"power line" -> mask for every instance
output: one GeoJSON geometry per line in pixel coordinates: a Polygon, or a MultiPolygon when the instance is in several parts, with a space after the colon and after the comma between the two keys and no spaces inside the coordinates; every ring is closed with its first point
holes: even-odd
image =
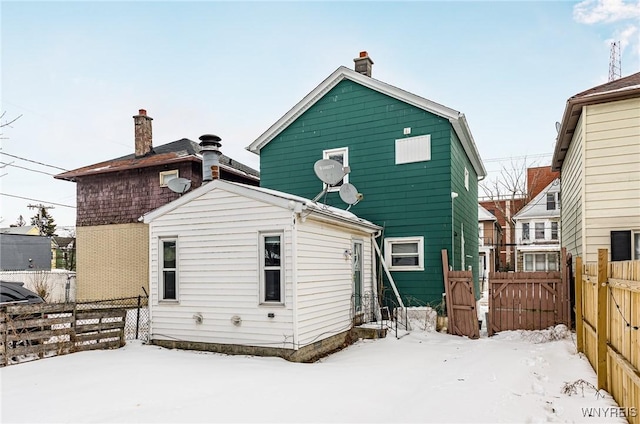
{"type": "Polygon", "coordinates": [[[50,165],[32,160],[13,155],[2,151],[0,151],[0,154],[12,157],[17,159],[22,160],[40,165],[56,169],[63,171],[67,171],[69,170],[63,168],[52,165],[50,165]]]}
{"type": "Polygon", "coordinates": [[[58,206],[71,208],[75,209],[77,207],[63,204],[36,199],[24,197],[4,193],[0,193],[0,195],[25,200],[33,201],[37,202],[46,203],[58,206]]]}
{"type": "Polygon", "coordinates": [[[33,169],[25,167],[19,166],[20,165],[15,165],[12,163],[8,163],[0,162],[0,164],[5,166],[9,166],[26,170],[51,176],[55,176],[55,174],[50,173],[43,171],[33,169]]]}
{"type": "Polygon", "coordinates": [[[529,155],[506,157],[497,158],[485,159],[483,161],[484,163],[491,162],[500,162],[510,160],[530,159],[535,158],[541,158],[554,155],[552,154],[554,153],[540,153],[542,154],[529,155]]]}

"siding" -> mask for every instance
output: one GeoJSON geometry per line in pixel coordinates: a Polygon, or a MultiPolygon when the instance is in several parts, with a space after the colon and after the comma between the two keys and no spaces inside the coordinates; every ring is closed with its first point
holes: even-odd
{"type": "MultiPolygon", "coordinates": [[[[417,305],[441,301],[443,285],[440,249],[450,247],[451,241],[451,124],[444,119],[348,80],[343,80],[306,111],[261,150],[261,186],[312,198],[322,190],[322,184],[313,172],[313,164],[322,157],[322,150],[349,147],[350,182],[364,195],[364,200],[350,210],[359,216],[386,228],[383,234],[387,237],[425,236],[425,271],[394,272],[393,276],[406,304],[417,305]],[[395,139],[431,134],[431,161],[395,165],[395,139]],[[404,136],[403,128],[411,128],[411,134],[404,136]]],[[[477,259],[477,187],[473,168],[469,166],[471,183],[475,191],[469,192],[469,199],[474,196],[472,209],[469,202],[469,224],[465,224],[465,236],[469,236],[468,251],[474,251],[477,259]]],[[[328,193],[327,203],[342,208],[346,207],[336,193],[328,193]]]]}
{"type": "Polygon", "coordinates": [[[174,340],[289,348],[293,348],[293,312],[292,282],[293,270],[291,216],[290,211],[220,190],[215,189],[158,218],[150,224],[151,237],[150,252],[152,266],[150,270],[151,279],[152,339],[174,340]],[[258,243],[260,231],[281,231],[285,234],[282,243],[284,252],[285,306],[259,305],[259,262],[258,243]],[[158,302],[158,253],[159,237],[178,237],[178,258],[179,304],[158,302]],[[196,324],[192,317],[196,313],[203,314],[203,324],[196,324]],[[241,326],[232,325],[231,318],[236,315],[242,318],[241,326]],[[268,318],[267,313],[275,313],[275,318],[268,318]]]}
{"type": "Polygon", "coordinates": [[[585,184],[584,191],[585,197],[586,261],[597,261],[597,248],[610,248],[610,230],[640,230],[640,99],[626,100],[585,107],[583,113],[585,117],[585,184]]]}
{"type": "MultiPolygon", "coordinates": [[[[481,296],[479,284],[479,257],[478,234],[478,195],[477,176],[456,134],[452,130],[451,135],[451,191],[456,191],[459,196],[453,201],[455,258],[451,262],[457,271],[462,269],[462,236],[464,232],[464,268],[472,267],[476,296],[479,300],[481,296]],[[469,190],[465,186],[465,167],[469,174],[469,190]]],[[[450,240],[449,243],[443,243],[442,247],[444,248],[451,244],[450,240]]],[[[437,267],[435,259],[432,266],[437,267]]],[[[443,279],[442,270],[439,277],[443,279]]],[[[444,293],[444,286],[442,282],[442,288],[444,293]]]]}
{"type": "Polygon", "coordinates": [[[571,142],[561,169],[561,245],[567,248],[567,253],[571,253],[574,256],[581,256],[583,251],[583,210],[584,154],[584,123],[583,116],[581,116],[576,126],[573,138],[571,142]]]}
{"type": "Polygon", "coordinates": [[[143,294],[143,288],[148,291],[148,245],[149,241],[147,225],[143,223],[76,227],[77,281],[77,300],[96,300],[138,296],[143,294]]]}
{"type": "MultiPolygon", "coordinates": [[[[133,223],[137,223],[140,216],[178,198],[179,194],[173,192],[167,187],[160,187],[159,173],[163,171],[178,169],[180,177],[190,179],[192,183],[192,188],[199,187],[201,182],[200,164],[196,162],[182,162],[145,168],[133,169],[91,176],[78,177],[77,186],[77,227],[88,226],[133,223]]],[[[78,267],[82,266],[78,261],[78,267]]]]}
{"type": "Polygon", "coordinates": [[[352,270],[353,260],[344,258],[344,251],[352,248],[353,239],[363,241],[363,264],[364,282],[363,293],[373,294],[372,258],[370,237],[367,233],[348,232],[343,229],[329,224],[311,220],[298,224],[297,237],[297,296],[299,341],[304,345],[350,329],[352,322],[352,297],[353,291],[352,270]]]}

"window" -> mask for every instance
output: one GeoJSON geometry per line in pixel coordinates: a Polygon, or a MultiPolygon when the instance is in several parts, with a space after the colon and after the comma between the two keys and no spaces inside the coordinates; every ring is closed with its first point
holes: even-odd
{"type": "Polygon", "coordinates": [[[469,172],[467,168],[465,166],[464,173],[464,184],[467,191],[469,190],[469,172]]]}
{"type": "Polygon", "coordinates": [[[554,240],[558,240],[558,222],[551,222],[551,239],[554,240]]]}
{"type": "MultiPolygon", "coordinates": [[[[348,153],[348,147],[343,147],[345,148],[340,148],[328,150],[323,150],[323,159],[329,159],[334,160],[340,163],[345,167],[349,166],[348,153]]],[[[344,176],[342,181],[338,182],[335,186],[329,187],[329,191],[339,191],[340,186],[349,182],[349,176],[348,174],[344,176]]]]}
{"type": "Polygon", "coordinates": [[[525,240],[529,240],[530,238],[530,224],[528,223],[523,223],[522,226],[522,239],[525,240]]]}
{"type": "Polygon", "coordinates": [[[525,265],[524,270],[527,271],[533,271],[533,261],[534,255],[530,254],[525,254],[524,257],[524,263],[525,265]]]}
{"type": "Polygon", "coordinates": [[[423,237],[408,237],[404,238],[385,238],[385,261],[390,270],[401,271],[424,270],[424,241],[423,237]]]}
{"type": "Polygon", "coordinates": [[[281,233],[264,233],[260,235],[260,255],[261,259],[260,266],[260,279],[261,303],[284,303],[283,276],[282,246],[281,242],[283,237],[281,233]]]}
{"type": "Polygon", "coordinates": [[[556,251],[552,253],[538,253],[524,254],[524,271],[559,271],[559,255],[556,251]]]}
{"type": "Polygon", "coordinates": [[[559,209],[560,205],[560,194],[559,192],[557,193],[547,193],[546,198],[547,196],[547,205],[546,209],[549,210],[554,210],[559,209]]]}
{"type": "Polygon", "coordinates": [[[178,170],[172,170],[170,171],[164,171],[160,172],[160,187],[166,187],[168,186],[168,182],[173,179],[178,178],[179,175],[178,170]]]}
{"type": "Polygon", "coordinates": [[[417,136],[400,139],[395,139],[395,164],[403,164],[427,161],[431,160],[431,152],[430,135],[420,135],[422,136],[417,136]]]}
{"type": "Polygon", "coordinates": [[[545,239],[545,226],[544,222],[536,222],[535,225],[535,239],[537,240],[541,240],[545,239]]]}
{"type": "Polygon", "coordinates": [[[634,232],[634,260],[640,260],[640,231],[636,232],[634,232]]]}
{"type": "Polygon", "coordinates": [[[159,286],[160,296],[159,295],[160,300],[178,300],[177,249],[177,239],[162,239],[160,242],[160,262],[160,282],[159,286]]]}

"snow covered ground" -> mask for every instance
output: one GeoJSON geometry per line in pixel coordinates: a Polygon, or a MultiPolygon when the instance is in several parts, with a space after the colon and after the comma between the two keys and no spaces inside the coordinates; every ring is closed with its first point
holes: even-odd
{"type": "Polygon", "coordinates": [[[518,423],[565,422],[606,423],[626,421],[616,417],[617,406],[608,393],[598,394],[588,386],[596,383],[595,374],[584,357],[576,353],[575,344],[565,327],[539,332],[503,332],[493,337],[474,340],[438,333],[415,330],[397,340],[392,333],[384,339],[361,341],[314,364],[291,363],[281,359],[170,350],[134,341],[117,350],[84,352],[14,365],[0,369],[2,389],[0,421],[33,423],[152,422],[418,422],[463,423],[501,422],[518,423]],[[563,393],[568,385],[580,381],[573,395],[563,393]]]}

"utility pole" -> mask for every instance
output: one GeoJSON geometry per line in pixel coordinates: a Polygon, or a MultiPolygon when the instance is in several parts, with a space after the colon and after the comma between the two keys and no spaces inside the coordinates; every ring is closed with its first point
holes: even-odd
{"type": "Polygon", "coordinates": [[[45,234],[44,233],[43,229],[45,224],[43,221],[43,211],[46,211],[45,212],[49,209],[54,209],[54,206],[46,206],[41,203],[36,205],[30,204],[28,206],[29,209],[37,209],[38,213],[38,225],[37,225],[41,236],[45,234]]]}

